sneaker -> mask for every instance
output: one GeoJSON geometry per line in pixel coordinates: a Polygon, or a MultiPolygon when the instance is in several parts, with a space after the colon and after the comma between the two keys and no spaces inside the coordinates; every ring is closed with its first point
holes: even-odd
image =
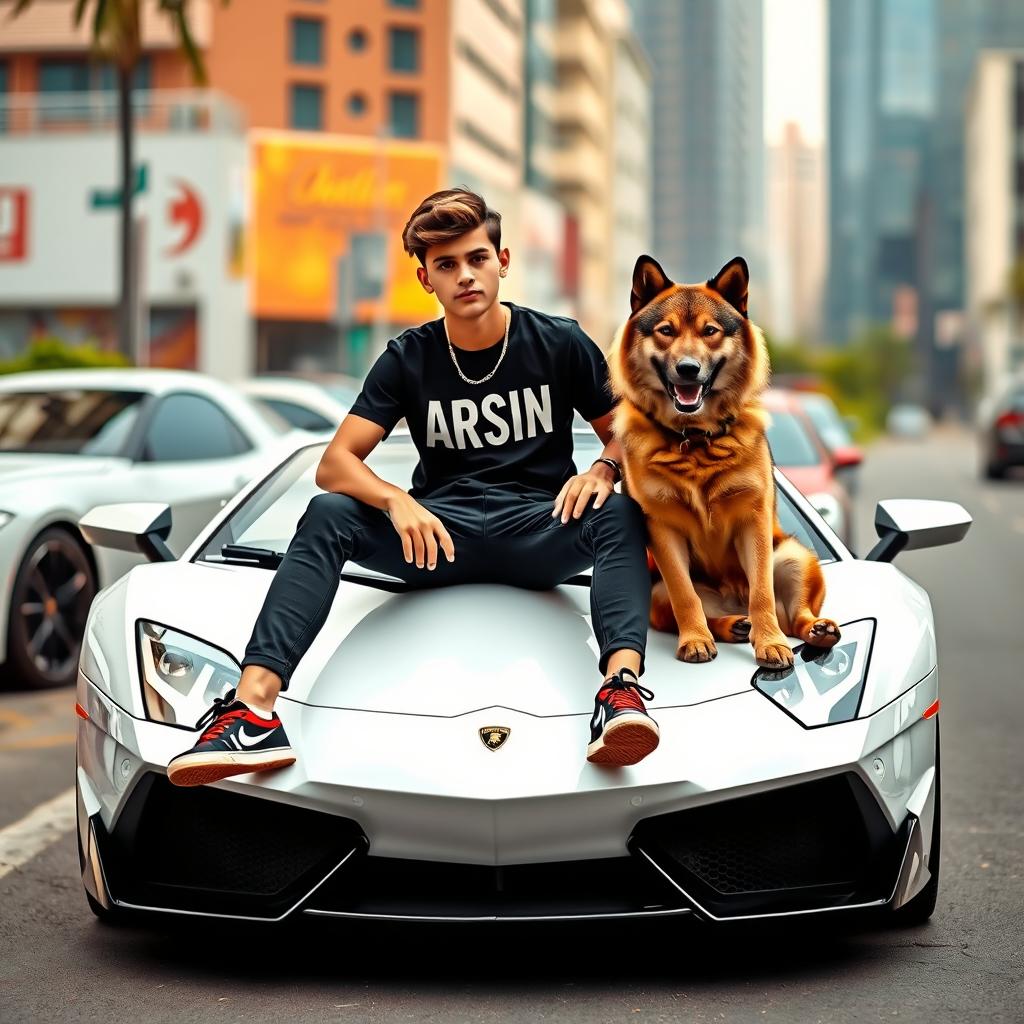
{"type": "Polygon", "coordinates": [[[640,685],[637,676],[630,670],[625,668],[603,683],[596,696],[594,715],[591,722],[591,741],[587,750],[587,759],[590,763],[618,766],[626,766],[638,763],[658,746],[660,735],[657,723],[648,715],[642,699],[653,700],[654,694],[640,685]]]}
{"type": "Polygon", "coordinates": [[[294,753],[288,742],[281,721],[275,712],[270,719],[262,718],[235,697],[235,690],[231,690],[222,698],[216,698],[212,706],[196,724],[196,729],[204,729],[197,743],[189,750],[171,759],[167,772],[170,782],[178,786],[196,786],[211,783],[231,776],[289,766],[295,762],[294,753]]]}

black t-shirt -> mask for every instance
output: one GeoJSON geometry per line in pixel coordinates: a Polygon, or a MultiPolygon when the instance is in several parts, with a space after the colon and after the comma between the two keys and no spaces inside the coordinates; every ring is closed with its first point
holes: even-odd
{"type": "MultiPolygon", "coordinates": [[[[420,457],[409,492],[414,496],[433,495],[459,480],[470,479],[490,485],[517,484],[555,494],[576,470],[572,458],[572,426],[574,409],[590,422],[613,410],[605,356],[575,321],[507,303],[512,312],[507,353],[493,378],[477,386],[463,382],[452,362],[441,318],[408,330],[391,341],[370,370],[350,413],[372,420],[389,432],[404,415],[420,457]]],[[[501,352],[502,340],[481,351],[454,350],[459,366],[467,377],[478,381],[493,369],[501,352]]]]}

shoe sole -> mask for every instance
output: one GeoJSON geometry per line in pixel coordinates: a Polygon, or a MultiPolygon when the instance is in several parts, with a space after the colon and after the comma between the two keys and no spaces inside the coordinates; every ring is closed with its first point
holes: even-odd
{"type": "Polygon", "coordinates": [[[228,777],[286,767],[295,763],[295,755],[285,749],[274,751],[229,753],[209,753],[180,756],[168,766],[167,777],[172,784],[182,787],[192,787],[212,783],[228,777]]]}
{"type": "Polygon", "coordinates": [[[656,722],[646,716],[619,716],[606,726],[599,738],[588,745],[586,761],[596,764],[618,766],[628,766],[636,764],[656,749],[660,741],[660,732],[656,722]]]}

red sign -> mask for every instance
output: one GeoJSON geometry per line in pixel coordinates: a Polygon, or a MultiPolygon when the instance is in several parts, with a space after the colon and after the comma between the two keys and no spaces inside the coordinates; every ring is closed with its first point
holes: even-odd
{"type": "Polygon", "coordinates": [[[198,194],[184,182],[176,179],[174,183],[181,196],[168,205],[168,218],[172,225],[180,225],[182,229],[178,242],[164,251],[167,256],[177,256],[189,248],[199,235],[203,224],[203,210],[198,194]]]}
{"type": "Polygon", "coordinates": [[[0,187],[0,262],[9,262],[24,261],[27,257],[28,215],[28,205],[29,193],[27,189],[19,188],[0,187]]]}

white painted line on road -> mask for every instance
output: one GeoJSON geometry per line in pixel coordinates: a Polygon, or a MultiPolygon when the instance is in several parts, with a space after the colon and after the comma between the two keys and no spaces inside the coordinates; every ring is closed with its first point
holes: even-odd
{"type": "Polygon", "coordinates": [[[76,803],[75,788],[71,787],[57,796],[35,808],[20,820],[0,830],[0,878],[29,861],[76,826],[76,803]]]}

